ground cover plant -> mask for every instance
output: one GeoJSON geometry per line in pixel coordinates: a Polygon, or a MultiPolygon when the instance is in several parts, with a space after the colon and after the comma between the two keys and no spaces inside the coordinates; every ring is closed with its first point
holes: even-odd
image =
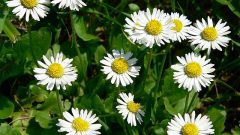
{"type": "Polygon", "coordinates": [[[0,135],[95,135],[99,134],[108,135],[209,135],[240,135],[240,55],[240,0],[165,0],[161,1],[155,0],[40,0],[0,0],[0,7],[0,135]]]}

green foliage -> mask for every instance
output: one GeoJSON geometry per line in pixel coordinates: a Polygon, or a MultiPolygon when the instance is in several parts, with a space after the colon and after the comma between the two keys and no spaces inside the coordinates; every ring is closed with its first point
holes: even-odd
{"type": "Polygon", "coordinates": [[[1,101],[0,108],[0,119],[4,119],[7,118],[13,113],[14,109],[14,104],[7,98],[3,96],[0,96],[1,101]]]}
{"type": "Polygon", "coordinates": [[[217,135],[221,135],[223,130],[224,130],[224,125],[226,118],[226,112],[223,108],[217,107],[213,107],[209,108],[206,114],[208,115],[213,123],[215,131],[215,134],[217,135]]]}
{"type": "MultiPolygon", "coordinates": [[[[173,77],[173,73],[172,70],[167,70],[166,75],[164,78],[164,80],[162,88],[163,94],[163,98],[164,104],[166,109],[170,114],[175,115],[179,113],[183,113],[184,111],[184,106],[186,98],[187,92],[187,91],[181,88],[178,88],[177,84],[175,84],[172,75],[173,77]]],[[[197,97],[191,107],[189,111],[191,112],[197,105],[199,101],[199,98],[197,97]]],[[[189,97],[191,99],[193,98],[194,94],[194,92],[190,92],[189,97]]]]}
{"type": "Polygon", "coordinates": [[[76,66],[78,70],[79,77],[80,79],[84,79],[85,75],[86,77],[88,63],[87,56],[87,55],[85,52],[84,54],[80,54],[80,55],[73,58],[73,64],[76,65],[76,66]]]}
{"type": "Polygon", "coordinates": [[[240,11],[239,7],[240,5],[240,1],[238,0],[218,0],[216,1],[224,5],[227,5],[230,10],[237,16],[240,17],[240,11]]]}
{"type": "Polygon", "coordinates": [[[0,135],[21,135],[21,134],[17,129],[13,128],[7,124],[6,123],[2,123],[0,127],[0,135]]]}
{"type": "Polygon", "coordinates": [[[84,19],[83,17],[79,17],[75,15],[73,17],[73,25],[77,35],[78,35],[78,37],[85,41],[95,40],[99,40],[100,39],[96,36],[92,34],[90,34],[87,32],[87,28],[85,22],[84,23],[84,19]]]}
{"type": "Polygon", "coordinates": [[[43,128],[49,128],[49,124],[51,123],[51,119],[49,115],[49,112],[45,111],[36,111],[35,116],[35,121],[39,123],[39,125],[43,128]]]}
{"type": "Polygon", "coordinates": [[[16,55],[22,59],[35,60],[41,59],[44,54],[46,53],[49,48],[51,44],[51,34],[48,30],[47,28],[42,28],[37,31],[31,31],[31,34],[30,33],[23,35],[21,39],[16,43],[15,48],[16,55]],[[29,36],[31,35],[31,40],[30,42],[29,36]]]}
{"type": "Polygon", "coordinates": [[[71,108],[75,108],[91,110],[99,118],[98,122],[102,125],[100,132],[104,135],[166,135],[168,122],[177,114],[190,113],[195,110],[197,114],[208,115],[214,126],[215,135],[240,135],[239,123],[240,81],[239,73],[240,65],[240,27],[239,23],[240,13],[240,0],[218,0],[202,1],[178,0],[156,1],[145,0],[141,1],[125,0],[116,0],[112,1],[102,0],[83,0],[88,5],[78,11],[71,11],[67,8],[58,10],[58,6],[50,6],[50,11],[47,17],[38,21],[31,20],[27,22],[18,19],[12,12],[13,8],[6,7],[6,0],[0,0],[0,7],[0,102],[0,135],[63,135],[67,133],[58,133],[59,128],[56,124],[58,120],[63,118],[62,111],[67,111],[71,112],[71,108]],[[206,19],[208,15],[215,21],[221,19],[230,26],[231,34],[229,34],[231,41],[228,45],[222,52],[214,51],[208,56],[216,69],[214,73],[215,77],[211,85],[196,94],[193,91],[189,92],[174,82],[172,69],[170,67],[177,62],[176,56],[183,56],[185,53],[193,51],[202,55],[207,55],[200,50],[193,50],[187,41],[180,42],[173,42],[160,47],[156,46],[150,49],[138,44],[135,44],[129,40],[127,35],[124,31],[125,19],[130,16],[133,12],[147,9],[159,8],[169,13],[174,11],[186,15],[193,23],[197,20],[206,19]],[[78,77],[76,81],[72,83],[72,86],[67,86],[67,90],[59,90],[60,96],[58,97],[56,89],[52,91],[47,91],[46,86],[38,85],[34,75],[33,69],[38,66],[37,61],[42,61],[43,54],[48,58],[55,55],[59,52],[63,52],[65,58],[73,59],[72,64],[77,71],[78,77]],[[120,50],[122,48],[127,51],[131,51],[134,57],[138,59],[137,65],[141,66],[140,75],[133,79],[134,83],[125,87],[117,87],[108,80],[104,79],[108,77],[102,73],[100,60],[114,49],[120,50]],[[145,114],[143,118],[144,122],[134,127],[129,126],[116,109],[118,95],[120,92],[133,93],[137,102],[141,104],[145,114]]]}

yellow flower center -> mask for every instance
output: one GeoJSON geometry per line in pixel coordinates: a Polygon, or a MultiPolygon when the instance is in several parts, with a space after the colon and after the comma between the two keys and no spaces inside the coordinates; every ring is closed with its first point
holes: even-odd
{"type": "Polygon", "coordinates": [[[140,104],[138,103],[133,102],[135,101],[131,101],[127,103],[127,107],[130,112],[134,113],[138,112],[140,108],[140,104]]]}
{"type": "Polygon", "coordinates": [[[208,41],[214,41],[218,36],[217,30],[213,27],[208,27],[204,29],[201,34],[203,39],[207,40],[208,41]]]}
{"type": "Polygon", "coordinates": [[[192,62],[186,65],[184,70],[188,77],[192,78],[199,77],[202,73],[202,69],[199,63],[195,62],[192,62]]]}
{"type": "Polygon", "coordinates": [[[23,6],[24,7],[29,9],[33,9],[38,3],[38,0],[20,0],[20,1],[23,6]]]}
{"type": "Polygon", "coordinates": [[[81,132],[89,130],[89,122],[86,121],[79,117],[79,118],[74,119],[72,123],[72,127],[77,131],[80,131],[81,132]]]}
{"type": "Polygon", "coordinates": [[[122,74],[126,72],[127,71],[128,71],[129,66],[127,61],[123,58],[118,58],[114,60],[111,66],[112,70],[117,73],[120,74],[122,74]]]}
{"type": "Polygon", "coordinates": [[[52,64],[48,67],[47,74],[52,77],[54,78],[58,78],[62,77],[64,73],[64,69],[61,65],[57,63],[54,63],[52,64]]]}
{"type": "Polygon", "coordinates": [[[176,19],[173,20],[173,21],[175,25],[175,27],[173,27],[173,31],[174,30],[178,32],[180,32],[182,30],[183,26],[182,22],[180,20],[176,19]]]}
{"type": "Polygon", "coordinates": [[[148,22],[145,28],[145,30],[146,30],[148,34],[153,35],[158,35],[162,30],[162,24],[157,20],[150,20],[152,21],[148,22]]]}
{"type": "Polygon", "coordinates": [[[182,134],[185,135],[198,135],[199,131],[198,127],[196,125],[192,123],[189,123],[185,124],[182,128],[182,134]]]}

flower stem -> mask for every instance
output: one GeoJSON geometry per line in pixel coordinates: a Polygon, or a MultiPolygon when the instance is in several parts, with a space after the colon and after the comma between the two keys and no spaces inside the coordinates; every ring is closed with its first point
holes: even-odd
{"type": "Polygon", "coordinates": [[[128,132],[127,126],[122,118],[123,126],[123,128],[125,135],[129,135],[128,132]]]}
{"type": "Polygon", "coordinates": [[[187,112],[189,112],[191,107],[193,104],[198,94],[197,92],[194,92],[194,94],[188,107],[187,112]]]}
{"type": "Polygon", "coordinates": [[[56,90],[57,101],[60,115],[62,116],[63,114],[62,106],[62,102],[60,98],[60,95],[59,90],[56,90]]]}
{"type": "Polygon", "coordinates": [[[189,97],[189,92],[187,92],[187,96],[186,97],[184,110],[183,114],[185,114],[187,110],[189,97]]]}
{"type": "Polygon", "coordinates": [[[73,14],[71,11],[70,13],[71,26],[72,30],[72,46],[75,46],[76,51],[79,58],[80,60],[81,55],[78,45],[77,46],[76,34],[74,26],[74,21],[73,14]]]}
{"type": "Polygon", "coordinates": [[[157,100],[157,94],[159,87],[162,76],[163,70],[165,63],[167,55],[167,51],[166,54],[165,52],[162,59],[162,63],[160,68],[159,75],[158,74],[159,78],[158,76],[155,92],[155,96],[154,94],[155,98],[155,103],[157,100]]]}
{"type": "MultiPolygon", "coordinates": [[[[72,46],[74,46],[77,53],[78,58],[80,62],[78,63],[82,64],[83,63],[82,60],[83,62],[82,57],[79,47],[80,48],[77,43],[76,32],[74,26],[74,20],[73,13],[71,10],[70,15],[71,24],[72,32],[72,46]]],[[[85,77],[82,79],[86,81],[86,78],[85,77]]]]}
{"type": "Polygon", "coordinates": [[[148,62],[146,70],[144,77],[143,88],[142,86],[143,90],[144,90],[147,79],[148,74],[150,67],[152,59],[153,49],[152,47],[149,52],[148,62]]]}
{"type": "Polygon", "coordinates": [[[34,51],[32,45],[32,37],[31,28],[31,24],[29,24],[27,28],[29,39],[29,45],[32,56],[33,59],[35,64],[37,64],[37,62],[36,58],[34,54],[34,51]]]}

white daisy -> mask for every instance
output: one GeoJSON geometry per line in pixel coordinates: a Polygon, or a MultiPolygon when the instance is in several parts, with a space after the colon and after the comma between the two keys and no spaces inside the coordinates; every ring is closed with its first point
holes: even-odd
{"type": "Polygon", "coordinates": [[[167,128],[168,128],[167,133],[169,135],[207,135],[214,134],[214,129],[212,129],[213,127],[212,123],[209,118],[205,115],[203,116],[200,114],[196,117],[194,110],[191,115],[186,113],[183,118],[181,115],[182,114],[175,115],[173,119],[169,122],[167,128]]]}
{"type": "Polygon", "coordinates": [[[180,43],[182,39],[183,40],[187,39],[188,35],[189,36],[188,32],[189,28],[189,26],[191,23],[192,22],[188,20],[186,16],[182,15],[181,15],[178,13],[171,13],[171,19],[175,25],[172,29],[174,30],[174,32],[171,37],[172,37],[173,42],[174,41],[179,41],[180,43]]]}
{"type": "Polygon", "coordinates": [[[77,75],[75,67],[74,66],[73,68],[71,63],[73,59],[69,59],[67,58],[63,60],[63,54],[61,53],[57,53],[56,58],[53,57],[53,55],[49,61],[46,57],[46,56],[43,55],[44,64],[40,61],[37,62],[40,66],[40,68],[36,68],[33,70],[36,74],[34,75],[37,80],[39,80],[38,84],[45,85],[47,85],[47,90],[51,90],[55,87],[53,86],[56,85],[56,89],[60,89],[60,85],[64,90],[66,89],[65,85],[71,85],[71,82],[75,81],[77,79],[77,75]]]}
{"type": "Polygon", "coordinates": [[[72,108],[72,115],[68,112],[63,112],[63,115],[66,120],[60,119],[57,120],[60,121],[56,124],[61,128],[57,131],[60,132],[68,132],[68,134],[66,135],[95,135],[102,134],[98,131],[101,127],[101,124],[97,124],[95,123],[98,119],[95,114],[92,114],[92,111],[88,112],[87,110],[80,110],[80,112],[78,108],[75,108],[77,109],[72,108]]]}
{"type": "Polygon", "coordinates": [[[115,83],[118,88],[119,84],[119,83],[123,86],[129,85],[129,84],[133,83],[133,80],[131,78],[131,77],[135,77],[139,75],[139,72],[141,67],[137,66],[133,66],[136,64],[137,60],[136,58],[131,58],[132,55],[134,55],[130,52],[124,53],[123,49],[121,49],[121,51],[116,50],[112,50],[113,55],[107,53],[107,57],[103,57],[105,58],[99,62],[103,64],[103,69],[100,71],[103,71],[104,74],[108,74],[106,80],[107,78],[107,80],[111,78],[111,83],[113,84],[115,83]]]}
{"type": "Polygon", "coordinates": [[[54,5],[59,4],[59,6],[57,7],[62,8],[70,8],[70,10],[80,11],[79,10],[79,9],[85,6],[88,6],[81,0],[53,0],[51,3],[54,5]]]}
{"type": "Polygon", "coordinates": [[[130,39],[135,39],[137,43],[142,44],[143,44],[147,47],[148,47],[152,48],[155,43],[159,46],[164,45],[166,41],[168,44],[170,41],[169,39],[171,38],[168,36],[174,32],[171,28],[175,25],[170,21],[170,16],[163,12],[158,9],[154,8],[152,14],[148,8],[146,12],[144,12],[140,11],[132,17],[133,21],[129,21],[129,19],[126,19],[127,23],[125,26],[126,30],[124,30],[128,33],[130,39]],[[132,26],[136,26],[136,27],[133,32],[126,29],[129,29],[129,26],[134,27],[132,26]]]}
{"type": "Polygon", "coordinates": [[[117,99],[117,102],[121,105],[119,105],[116,107],[119,112],[123,117],[123,119],[125,119],[127,118],[128,125],[129,124],[132,126],[136,126],[137,124],[136,120],[141,124],[143,122],[142,117],[143,116],[145,115],[144,111],[140,108],[142,108],[140,104],[141,103],[138,103],[134,102],[134,95],[133,95],[130,93],[128,93],[128,95],[125,93],[121,93],[118,95],[122,98],[121,99],[117,99]]]}
{"type": "Polygon", "coordinates": [[[136,40],[137,40],[139,36],[134,34],[137,29],[140,29],[139,18],[139,16],[140,12],[144,12],[145,11],[137,11],[139,12],[135,12],[131,14],[131,18],[127,18],[124,20],[128,23],[124,25],[125,29],[124,31],[128,33],[128,35],[132,35],[129,37],[132,42],[136,42],[136,40]]]}
{"type": "Polygon", "coordinates": [[[177,55],[177,58],[180,63],[171,66],[171,68],[175,71],[173,77],[174,75],[175,82],[179,83],[179,87],[183,86],[185,88],[183,89],[188,89],[188,91],[191,91],[193,89],[197,91],[197,92],[201,91],[201,85],[204,87],[209,86],[212,80],[214,79],[211,79],[215,76],[211,74],[211,73],[216,70],[213,68],[214,64],[210,64],[210,59],[207,59],[206,61],[206,57],[197,56],[193,53],[189,53],[185,55],[185,59],[184,57],[178,57],[177,55]]]}
{"type": "Polygon", "coordinates": [[[25,16],[25,19],[28,23],[29,19],[30,14],[34,20],[40,21],[40,18],[43,18],[47,16],[49,9],[46,5],[50,3],[50,1],[48,0],[11,0],[6,2],[8,7],[14,7],[13,11],[12,12],[21,19],[25,16]]]}
{"type": "Polygon", "coordinates": [[[229,46],[228,45],[228,43],[230,40],[231,39],[225,36],[230,33],[229,29],[231,28],[228,26],[226,26],[226,22],[224,23],[222,23],[222,19],[221,21],[220,19],[214,27],[212,19],[208,17],[207,22],[203,19],[202,18],[202,22],[201,22],[197,20],[195,24],[195,28],[194,26],[191,26],[189,33],[192,35],[189,37],[191,44],[192,45],[196,45],[196,48],[194,49],[200,48],[203,50],[208,50],[208,54],[210,54],[211,49],[217,49],[221,51],[222,51],[221,45],[223,47],[229,46]]]}

